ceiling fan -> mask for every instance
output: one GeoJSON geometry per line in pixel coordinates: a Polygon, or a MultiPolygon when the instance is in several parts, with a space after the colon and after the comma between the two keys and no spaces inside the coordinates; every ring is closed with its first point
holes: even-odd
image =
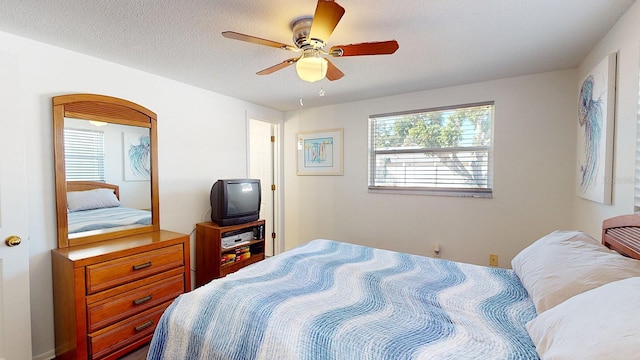
{"type": "Polygon", "coordinates": [[[295,63],[298,75],[302,80],[313,82],[326,78],[331,81],[337,80],[343,77],[344,73],[335,66],[327,57],[337,57],[371,55],[392,54],[400,47],[395,40],[332,46],[327,52],[323,49],[327,41],[345,12],[344,8],[332,0],[319,0],[313,17],[307,16],[297,18],[292,21],[291,26],[295,46],[240,33],[231,31],[226,31],[222,33],[224,37],[301,53],[299,57],[290,58],[278,64],[257,72],[258,75],[266,75],[287,67],[295,63]]]}

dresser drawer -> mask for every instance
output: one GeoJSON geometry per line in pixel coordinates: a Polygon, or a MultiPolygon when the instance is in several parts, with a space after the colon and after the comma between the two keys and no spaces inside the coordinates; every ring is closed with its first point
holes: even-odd
{"type": "Polygon", "coordinates": [[[92,265],[86,267],[86,280],[87,293],[91,294],[100,291],[142,278],[154,274],[185,265],[184,264],[183,244],[180,244],[140,253],[92,265]]]}
{"type": "Polygon", "coordinates": [[[172,302],[167,302],[152,309],[150,309],[135,316],[88,335],[89,341],[89,352],[91,355],[91,359],[99,359],[145,337],[151,337],[160,318],[165,310],[172,302]]]}
{"type": "Polygon", "coordinates": [[[136,286],[134,290],[125,292],[88,305],[87,311],[88,331],[92,332],[132,316],[140,312],[174,299],[185,291],[184,274],[179,274],[160,281],[142,286],[136,286]]]}

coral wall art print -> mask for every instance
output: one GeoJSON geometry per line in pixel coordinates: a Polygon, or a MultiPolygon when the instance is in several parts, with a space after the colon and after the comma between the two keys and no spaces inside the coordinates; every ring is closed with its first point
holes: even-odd
{"type": "Polygon", "coordinates": [[[332,129],[328,130],[297,132],[297,175],[343,175],[343,168],[342,163],[343,129],[332,129]]]}
{"type": "Polygon", "coordinates": [[[141,181],[150,180],[151,174],[151,166],[150,168],[151,159],[150,138],[148,134],[124,133],[124,142],[123,146],[124,160],[124,174],[125,181],[141,181]]]}
{"type": "Polygon", "coordinates": [[[577,195],[585,199],[605,204],[611,204],[612,178],[613,138],[615,103],[616,64],[617,60],[616,53],[612,53],[594,67],[581,81],[579,85],[578,111],[577,162],[577,195]]]}

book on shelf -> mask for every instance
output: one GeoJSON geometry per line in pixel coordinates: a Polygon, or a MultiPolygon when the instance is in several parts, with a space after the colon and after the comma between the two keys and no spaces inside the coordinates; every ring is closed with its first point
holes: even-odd
{"type": "Polygon", "coordinates": [[[222,254],[221,261],[221,265],[234,262],[241,261],[247,259],[251,257],[250,246],[241,246],[237,248],[233,252],[222,254]]]}
{"type": "Polygon", "coordinates": [[[234,253],[225,253],[227,254],[223,254],[221,258],[221,265],[223,265],[227,263],[234,262],[236,259],[236,254],[234,253]]]}
{"type": "Polygon", "coordinates": [[[251,257],[251,253],[249,252],[245,252],[238,256],[236,256],[236,260],[234,261],[241,261],[247,259],[251,257]]]}

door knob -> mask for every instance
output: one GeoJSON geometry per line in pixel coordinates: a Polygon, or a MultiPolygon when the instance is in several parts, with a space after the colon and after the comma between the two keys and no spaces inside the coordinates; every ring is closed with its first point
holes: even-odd
{"type": "Polygon", "coordinates": [[[18,236],[13,235],[8,237],[5,240],[5,244],[9,247],[13,247],[19,245],[21,242],[21,238],[18,236]]]}

